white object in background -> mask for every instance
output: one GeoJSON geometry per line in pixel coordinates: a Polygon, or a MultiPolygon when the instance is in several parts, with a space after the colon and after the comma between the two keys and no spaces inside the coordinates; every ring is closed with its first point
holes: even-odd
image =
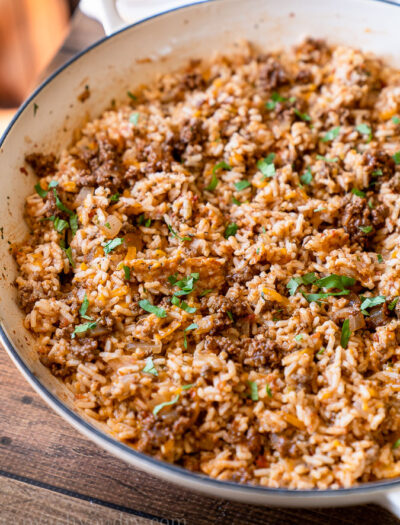
{"type": "Polygon", "coordinates": [[[84,14],[99,21],[103,26],[107,36],[123,27],[160,13],[185,5],[193,4],[202,2],[204,0],[149,0],[145,1],[141,0],[81,0],[80,4],[80,8],[84,14]]]}

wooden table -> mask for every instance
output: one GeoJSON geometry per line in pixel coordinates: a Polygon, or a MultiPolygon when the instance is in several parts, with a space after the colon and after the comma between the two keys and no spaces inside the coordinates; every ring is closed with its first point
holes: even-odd
{"type": "MultiPolygon", "coordinates": [[[[205,524],[253,525],[310,524],[332,525],[349,524],[376,525],[394,525],[400,522],[383,509],[373,505],[336,509],[295,510],[266,508],[206,497],[166,483],[133,468],[105,452],[82,436],[51,410],[31,388],[12,364],[4,350],[0,348],[0,524],[97,525],[138,525],[154,523],[198,525],[205,524]]],[[[103,34],[101,27],[78,12],[73,21],[70,35],[48,70],[58,66],[68,58],[103,34]]]]}

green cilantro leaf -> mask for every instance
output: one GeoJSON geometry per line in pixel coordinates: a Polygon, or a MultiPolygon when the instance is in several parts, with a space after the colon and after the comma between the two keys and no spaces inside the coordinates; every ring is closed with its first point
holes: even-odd
{"type": "Polygon", "coordinates": [[[377,254],[377,259],[379,263],[383,263],[383,258],[381,254],[377,254]]]}
{"type": "Polygon", "coordinates": [[[109,201],[112,202],[118,202],[120,197],[120,195],[118,192],[116,193],[111,196],[110,195],[109,201]]]}
{"type": "Polygon", "coordinates": [[[175,295],[171,298],[171,303],[176,306],[180,308],[188,313],[192,313],[196,312],[197,308],[191,307],[184,301],[180,301],[175,295]]]}
{"type": "Polygon", "coordinates": [[[304,334],[299,334],[295,336],[294,339],[298,342],[302,340],[304,336],[304,334]]]}
{"type": "Polygon", "coordinates": [[[336,127],[335,127],[328,131],[322,139],[321,138],[322,142],[326,142],[334,140],[339,135],[340,131],[340,126],[336,127]]]}
{"type": "Polygon", "coordinates": [[[251,183],[247,180],[242,180],[240,181],[235,183],[234,185],[237,191],[241,191],[251,186],[251,183]]]}
{"type": "Polygon", "coordinates": [[[130,269],[128,266],[124,265],[123,266],[125,280],[129,281],[130,279],[130,274],[131,276],[130,269]]]}
{"type": "Polygon", "coordinates": [[[312,174],[309,167],[306,171],[302,176],[301,174],[300,181],[303,183],[301,184],[310,185],[313,179],[312,174]]]}
{"type": "Polygon", "coordinates": [[[360,226],[359,228],[363,233],[367,234],[372,232],[373,228],[372,226],[360,226]]]}
{"type": "Polygon", "coordinates": [[[167,315],[165,310],[164,309],[151,304],[147,299],[146,299],[139,301],[139,306],[146,311],[150,313],[154,314],[159,318],[165,318],[167,315]]]}
{"type": "Polygon", "coordinates": [[[131,114],[129,118],[130,123],[131,123],[136,126],[138,123],[140,115],[138,112],[135,112],[131,114]]]}
{"type": "Polygon", "coordinates": [[[151,374],[155,376],[158,376],[158,372],[154,365],[152,357],[148,357],[146,360],[146,364],[142,371],[145,373],[147,373],[151,374]]]}
{"type": "Polygon", "coordinates": [[[365,310],[372,307],[382,304],[386,301],[386,297],[385,296],[365,297],[361,296],[361,297],[363,301],[360,307],[361,310],[365,310]]]}
{"type": "Polygon", "coordinates": [[[314,284],[319,287],[329,289],[333,288],[337,288],[343,290],[354,285],[356,281],[355,279],[350,277],[332,274],[315,281],[314,284]]]}
{"type": "Polygon", "coordinates": [[[392,158],[393,158],[394,161],[396,165],[400,164],[400,151],[399,151],[395,153],[392,158]]]}
{"type": "Polygon", "coordinates": [[[273,178],[276,172],[275,168],[274,161],[276,154],[271,152],[268,156],[263,159],[258,161],[257,163],[257,167],[262,174],[263,174],[264,178],[273,178]]]}
{"type": "Polygon", "coordinates": [[[272,398],[273,396],[273,394],[270,387],[268,383],[266,385],[266,392],[268,396],[268,397],[272,398]]]}
{"type": "Polygon", "coordinates": [[[295,294],[297,290],[300,285],[305,285],[314,283],[317,279],[317,277],[314,272],[312,272],[299,277],[297,277],[291,278],[287,285],[287,287],[291,296],[295,294]]]}
{"type": "Polygon", "coordinates": [[[251,395],[251,399],[254,401],[258,401],[259,399],[258,392],[258,388],[257,383],[252,381],[248,381],[250,387],[251,395]]]}
{"type": "Polygon", "coordinates": [[[190,236],[186,236],[182,237],[174,230],[170,224],[166,223],[169,230],[173,237],[177,238],[180,242],[189,241],[191,241],[192,240],[190,236]]]}
{"type": "Polygon", "coordinates": [[[242,202],[241,202],[233,196],[232,197],[232,202],[237,205],[240,206],[241,206],[242,202]]]}
{"type": "Polygon", "coordinates": [[[294,112],[300,119],[304,121],[309,122],[311,121],[311,117],[307,114],[306,113],[302,113],[296,108],[294,108],[294,112]]]}
{"type": "Polygon", "coordinates": [[[365,198],[366,196],[365,192],[362,191],[356,188],[354,188],[351,190],[351,194],[352,193],[357,196],[361,198],[365,198]]]}
{"type": "Polygon", "coordinates": [[[400,124],[400,118],[397,116],[393,116],[392,119],[391,119],[394,124],[400,124]]]}
{"type": "Polygon", "coordinates": [[[117,237],[103,244],[104,253],[107,254],[108,254],[113,250],[119,246],[123,244],[124,240],[125,239],[117,237]]]}
{"type": "Polygon", "coordinates": [[[238,228],[238,225],[235,223],[231,223],[227,225],[227,226],[224,233],[224,237],[227,239],[231,236],[235,236],[237,232],[238,228]]]}
{"type": "Polygon", "coordinates": [[[393,310],[394,310],[396,306],[399,299],[399,297],[397,297],[393,299],[388,306],[388,309],[392,311],[393,310]]]}
{"type": "Polygon", "coordinates": [[[352,333],[349,327],[349,319],[346,319],[343,323],[342,327],[340,345],[341,343],[342,348],[346,349],[350,338],[352,333]]]}
{"type": "Polygon", "coordinates": [[[330,158],[325,157],[321,155],[316,155],[316,157],[318,160],[322,160],[329,163],[333,163],[338,161],[338,157],[330,158]]]}
{"type": "Polygon", "coordinates": [[[372,138],[372,132],[371,127],[364,123],[363,123],[356,126],[356,129],[360,134],[368,136],[368,143],[372,138]]]}
{"type": "Polygon", "coordinates": [[[161,409],[167,406],[173,405],[174,404],[178,402],[179,398],[179,394],[177,394],[172,400],[168,402],[164,402],[158,405],[157,404],[153,410],[153,415],[156,416],[161,409]]]}
{"type": "Polygon", "coordinates": [[[69,222],[72,234],[74,237],[78,229],[78,218],[77,214],[73,213],[70,217],[69,222]]]}
{"type": "Polygon", "coordinates": [[[135,101],[137,100],[137,96],[132,93],[131,91],[127,91],[127,93],[128,97],[135,101]]]}
{"type": "Polygon", "coordinates": [[[89,305],[89,301],[87,297],[87,296],[86,292],[80,308],[79,310],[79,314],[82,316],[85,316],[87,312],[89,305]]]}
{"type": "Polygon", "coordinates": [[[76,334],[79,334],[87,332],[89,330],[93,329],[97,327],[97,322],[89,322],[87,323],[81,324],[76,326],[72,335],[72,338],[74,338],[76,334]]]}
{"type": "Polygon", "coordinates": [[[221,161],[215,165],[212,171],[213,174],[215,174],[218,170],[223,169],[228,171],[232,170],[232,168],[229,164],[224,161],[221,161]]]}

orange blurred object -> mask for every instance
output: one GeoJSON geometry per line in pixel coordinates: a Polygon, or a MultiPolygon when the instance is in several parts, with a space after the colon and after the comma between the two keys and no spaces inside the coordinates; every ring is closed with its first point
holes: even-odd
{"type": "Polygon", "coordinates": [[[24,100],[35,85],[40,74],[55,54],[66,36],[70,12],[68,4],[65,0],[0,0],[0,132],[4,122],[10,118],[11,108],[15,108],[24,100]]]}

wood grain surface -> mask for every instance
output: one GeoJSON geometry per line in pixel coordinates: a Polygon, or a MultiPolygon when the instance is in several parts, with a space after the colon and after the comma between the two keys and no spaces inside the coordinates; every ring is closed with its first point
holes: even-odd
{"type": "MultiPolygon", "coordinates": [[[[399,525],[399,521],[385,510],[373,505],[330,509],[278,509],[255,506],[206,497],[162,481],[133,468],[102,450],[82,436],[51,410],[31,388],[14,366],[4,350],[0,346],[0,524],[130,525],[155,523],[195,525],[282,525],[351,525],[399,525]]],[[[64,60],[102,34],[100,27],[79,13],[70,36],[63,48],[64,60]]]]}

